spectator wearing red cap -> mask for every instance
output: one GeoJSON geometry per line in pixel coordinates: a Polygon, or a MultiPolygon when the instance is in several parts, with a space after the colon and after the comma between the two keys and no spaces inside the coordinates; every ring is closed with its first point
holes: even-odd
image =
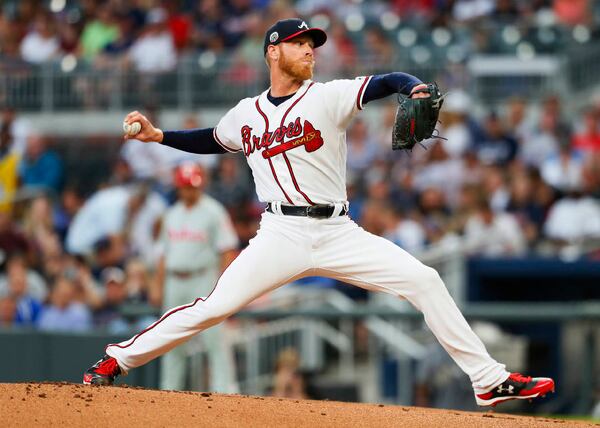
{"type": "MultiPolygon", "coordinates": [[[[197,163],[183,163],[174,170],[174,183],[177,189],[178,200],[174,206],[168,210],[163,221],[161,233],[161,253],[156,280],[151,293],[151,299],[155,304],[161,301],[164,308],[179,306],[209,295],[223,269],[233,260],[238,242],[230,217],[223,206],[204,192],[206,173],[197,163]]],[[[210,391],[235,392],[236,388],[232,357],[226,348],[224,327],[220,326],[199,337],[208,353],[210,372],[210,391]]],[[[185,347],[177,347],[163,357],[161,373],[161,388],[180,390],[186,388],[186,364],[188,352],[185,347]]]]}

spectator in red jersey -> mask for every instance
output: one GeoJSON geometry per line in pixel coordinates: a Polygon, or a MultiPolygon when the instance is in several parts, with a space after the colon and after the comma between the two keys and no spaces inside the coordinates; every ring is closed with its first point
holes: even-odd
{"type": "Polygon", "coordinates": [[[186,14],[181,12],[180,1],[172,0],[162,2],[164,8],[167,13],[167,25],[172,36],[174,45],[177,51],[183,50],[189,46],[191,37],[192,27],[192,22],[191,17],[186,14]]]}
{"type": "Polygon", "coordinates": [[[0,253],[4,254],[6,259],[15,254],[25,254],[28,261],[33,261],[35,257],[34,249],[26,237],[13,221],[12,214],[7,212],[0,212],[0,253]]]}
{"type": "Polygon", "coordinates": [[[436,8],[441,6],[434,0],[394,0],[391,2],[393,10],[399,14],[403,18],[408,18],[416,16],[429,17],[434,16],[436,8]]]}
{"type": "Polygon", "coordinates": [[[58,23],[57,27],[57,31],[59,39],[60,49],[64,54],[76,54],[79,44],[79,31],[76,23],[72,23],[65,20],[58,23]]]}
{"type": "Polygon", "coordinates": [[[600,136],[598,115],[594,110],[590,109],[584,113],[584,128],[581,132],[574,135],[572,142],[573,148],[586,152],[600,152],[600,136]]]}
{"type": "Polygon", "coordinates": [[[553,11],[558,20],[564,24],[574,26],[580,24],[584,24],[589,23],[592,14],[590,13],[589,0],[553,0],[553,11]]]}

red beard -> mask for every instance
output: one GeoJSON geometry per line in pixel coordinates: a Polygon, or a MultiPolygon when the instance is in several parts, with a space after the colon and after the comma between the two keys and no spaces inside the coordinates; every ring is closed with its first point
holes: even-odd
{"type": "Polygon", "coordinates": [[[312,78],[313,74],[314,60],[310,64],[302,61],[289,61],[282,51],[279,59],[279,66],[282,71],[297,80],[302,81],[312,78]]]}

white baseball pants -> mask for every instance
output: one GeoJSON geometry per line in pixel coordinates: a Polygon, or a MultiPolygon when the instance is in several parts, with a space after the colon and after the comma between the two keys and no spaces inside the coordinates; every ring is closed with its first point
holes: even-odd
{"type": "Polygon", "coordinates": [[[258,234],[225,271],[209,296],[170,310],[156,322],[129,340],[107,346],[106,353],[115,358],[124,372],[149,362],[188,340],[192,336],[222,321],[258,297],[285,284],[305,276],[322,276],[331,277],[369,290],[386,292],[394,296],[404,298],[424,314],[425,321],[440,343],[464,372],[469,376],[476,394],[483,393],[506,380],[509,374],[504,366],[493,359],[465,320],[436,271],[426,266],[408,253],[387,240],[367,232],[346,216],[327,219],[287,216],[264,213],[258,234]]]}
{"type": "MultiPolygon", "coordinates": [[[[222,336],[227,333],[225,323],[214,326],[202,334],[199,338],[207,355],[210,372],[209,380],[210,390],[214,392],[227,393],[237,393],[234,359],[222,336]]],[[[183,305],[193,300],[199,295],[206,295],[211,291],[218,276],[218,271],[214,269],[208,269],[200,275],[194,275],[188,278],[180,278],[167,274],[164,290],[164,307],[171,308],[179,305],[183,305]]],[[[179,346],[163,356],[161,361],[160,388],[168,390],[185,390],[186,380],[188,375],[187,371],[188,351],[185,346],[179,346]]]]}

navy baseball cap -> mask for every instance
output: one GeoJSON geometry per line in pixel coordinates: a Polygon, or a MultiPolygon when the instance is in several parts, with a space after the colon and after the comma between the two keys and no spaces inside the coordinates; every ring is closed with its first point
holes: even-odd
{"type": "Polygon", "coordinates": [[[327,35],[322,29],[316,28],[310,28],[306,22],[298,18],[294,18],[290,19],[285,19],[277,22],[266,31],[264,43],[264,54],[265,56],[269,45],[276,45],[282,42],[284,42],[302,34],[307,34],[313,39],[315,48],[323,45],[327,39],[327,35]]]}

